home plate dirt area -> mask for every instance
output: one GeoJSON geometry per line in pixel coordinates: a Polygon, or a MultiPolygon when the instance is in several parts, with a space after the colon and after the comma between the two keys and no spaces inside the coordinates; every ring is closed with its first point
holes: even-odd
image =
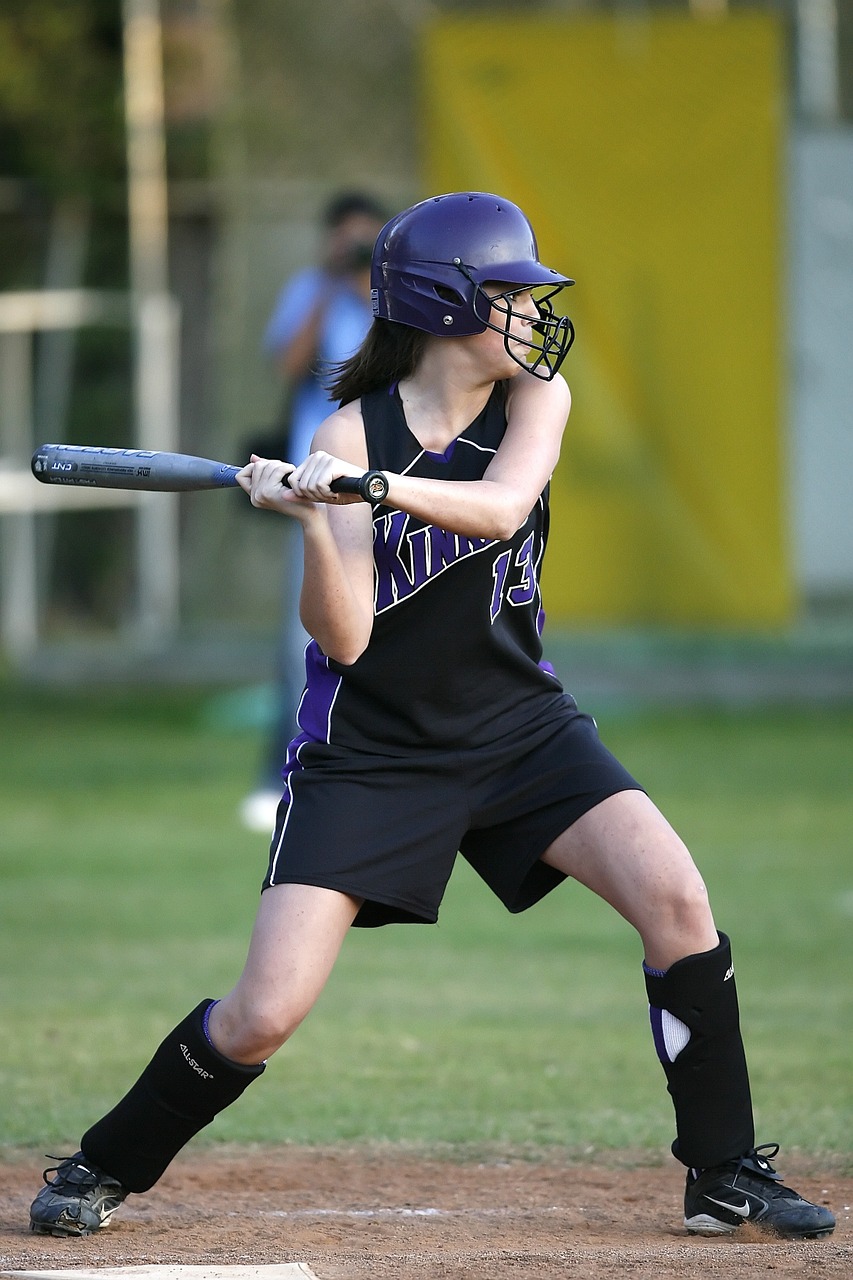
{"type": "Polygon", "coordinates": [[[833,1236],[822,1241],[784,1242],[746,1225],[730,1238],[688,1237],[681,1224],[682,1172],[671,1157],[652,1164],[650,1154],[606,1153],[577,1160],[553,1152],[464,1158],[448,1153],[425,1155],[395,1147],[312,1149],[284,1146],[246,1149],[204,1147],[182,1153],[152,1192],[129,1199],[106,1230],[84,1239],[58,1239],[30,1234],[27,1210],[50,1160],[17,1151],[0,1162],[0,1277],[30,1272],[126,1272],[128,1277],[248,1277],[303,1276],[324,1280],[502,1280],[609,1280],[753,1278],[853,1277],[853,1177],[840,1159],[825,1161],[794,1152],[778,1162],[787,1182],[809,1198],[830,1204],[839,1223],[833,1236]]]}

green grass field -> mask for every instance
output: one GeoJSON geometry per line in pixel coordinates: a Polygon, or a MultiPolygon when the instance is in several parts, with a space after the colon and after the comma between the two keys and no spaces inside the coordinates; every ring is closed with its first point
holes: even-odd
{"type": "MultiPolygon", "coordinates": [[[[63,1152],[133,1079],[161,1037],[200,997],[224,993],[240,971],[266,857],[266,842],[239,827],[236,808],[253,775],[259,743],[254,732],[219,730],[205,712],[205,692],[94,691],[85,696],[6,685],[0,722],[5,762],[0,778],[0,984],[0,1140],[7,1145],[63,1152]]],[[[629,928],[584,889],[565,886],[526,916],[508,917],[460,860],[436,928],[405,926],[353,933],[318,1008],[254,1088],[200,1140],[316,1143],[382,1141],[470,1148],[563,1146],[584,1154],[623,1146],[664,1153],[672,1136],[670,1104],[648,1032],[639,944],[629,928]]],[[[733,937],[760,1139],[852,1162],[853,1076],[851,1071],[853,879],[849,849],[853,818],[853,709],[834,712],[788,712],[612,714],[599,721],[603,738],[641,779],[691,847],[707,879],[719,924],[733,937]]]]}

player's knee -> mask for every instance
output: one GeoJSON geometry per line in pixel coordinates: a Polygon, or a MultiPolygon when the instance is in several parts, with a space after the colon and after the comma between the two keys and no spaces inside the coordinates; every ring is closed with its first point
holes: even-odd
{"type": "Polygon", "coordinates": [[[654,915],[657,933],[661,937],[666,937],[685,955],[704,950],[716,940],[716,932],[706,887],[697,870],[690,874],[671,881],[665,885],[657,903],[654,915]]]}
{"type": "Polygon", "coordinates": [[[302,1007],[300,1002],[262,996],[255,998],[232,992],[232,997],[222,1002],[222,1012],[214,1028],[213,1042],[225,1056],[239,1062],[260,1062],[272,1056],[292,1035],[309,1011],[310,1007],[302,1007]]]}

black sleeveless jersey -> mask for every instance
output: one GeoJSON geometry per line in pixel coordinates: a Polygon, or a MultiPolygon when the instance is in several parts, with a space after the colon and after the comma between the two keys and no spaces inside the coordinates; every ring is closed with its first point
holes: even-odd
{"type": "MultiPolygon", "coordinates": [[[[520,529],[507,541],[453,534],[389,507],[377,507],[373,519],[374,561],[374,624],[368,647],[355,663],[347,667],[328,658],[313,640],[306,650],[307,683],[298,714],[301,738],[363,751],[388,754],[475,747],[539,725],[562,714],[570,701],[543,658],[540,634],[543,619],[539,575],[548,532],[547,488],[520,529]]],[[[361,400],[370,468],[421,477],[461,481],[480,479],[502,440],[506,426],[504,389],[497,385],[481,414],[439,455],[425,451],[408,428],[397,388],[370,393],[361,400]]]]}

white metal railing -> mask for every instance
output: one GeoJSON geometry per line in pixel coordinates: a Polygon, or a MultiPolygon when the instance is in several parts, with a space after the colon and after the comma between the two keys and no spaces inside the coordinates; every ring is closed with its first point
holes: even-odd
{"type": "MultiPolygon", "coordinates": [[[[39,579],[36,538],[36,518],[46,513],[110,507],[130,508],[135,510],[137,586],[132,624],[139,641],[150,645],[173,631],[178,619],[178,509],[176,495],[39,485],[30,472],[30,459],[35,448],[44,441],[36,439],[33,406],[34,337],[38,331],[78,328],[85,325],[127,326],[134,334],[135,402],[134,447],[176,450],[178,438],[178,347],[179,313],[176,301],[168,294],[150,294],[136,301],[127,293],[79,289],[0,293],[0,644],[11,659],[21,659],[37,647],[39,639],[39,579]]],[[[100,441],[86,439],[72,443],[96,444],[100,441]]]]}

